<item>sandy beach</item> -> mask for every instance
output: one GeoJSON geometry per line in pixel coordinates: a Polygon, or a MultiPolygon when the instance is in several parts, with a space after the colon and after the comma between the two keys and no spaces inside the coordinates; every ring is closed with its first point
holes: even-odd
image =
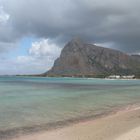
{"type": "Polygon", "coordinates": [[[138,128],[133,129],[130,131],[122,135],[115,140],[140,140],[140,127],[136,127],[138,128]]]}
{"type": "Polygon", "coordinates": [[[94,120],[87,121],[78,123],[67,127],[51,131],[45,132],[41,132],[34,134],[23,136],[18,137],[11,140],[139,140],[140,138],[140,108],[138,107],[133,107],[129,108],[129,107],[124,110],[119,111],[108,116],[94,120]]]}

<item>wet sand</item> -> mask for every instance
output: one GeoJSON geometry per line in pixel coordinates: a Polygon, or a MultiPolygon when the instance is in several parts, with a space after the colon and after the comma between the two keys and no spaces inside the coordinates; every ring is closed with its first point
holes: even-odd
{"type": "Polygon", "coordinates": [[[62,128],[50,131],[42,132],[38,132],[34,134],[26,135],[18,137],[9,140],[140,140],[140,107],[135,107],[137,106],[128,108],[125,109],[109,115],[109,116],[104,117],[94,120],[86,121],[75,124],[62,128]]]}

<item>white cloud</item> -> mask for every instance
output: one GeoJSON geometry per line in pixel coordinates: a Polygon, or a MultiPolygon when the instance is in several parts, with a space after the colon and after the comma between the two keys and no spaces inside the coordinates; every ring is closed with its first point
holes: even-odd
{"type": "Polygon", "coordinates": [[[0,6],[0,24],[4,24],[7,23],[8,19],[9,21],[10,15],[9,14],[5,12],[3,6],[0,6]]]}
{"type": "Polygon", "coordinates": [[[15,59],[7,61],[9,66],[9,62],[15,66],[10,68],[14,68],[13,73],[16,74],[37,74],[42,73],[46,71],[51,68],[55,59],[59,56],[61,50],[62,49],[55,44],[53,42],[52,44],[50,40],[46,39],[42,39],[39,41],[33,42],[31,47],[29,49],[28,55],[18,56],[15,59]]]}
{"type": "Polygon", "coordinates": [[[60,53],[61,49],[55,44],[54,43],[50,43],[48,39],[42,39],[41,41],[35,42],[32,43],[32,46],[29,50],[29,54],[35,56],[39,56],[39,57],[43,56],[50,57],[54,57],[58,55],[60,53]]]}

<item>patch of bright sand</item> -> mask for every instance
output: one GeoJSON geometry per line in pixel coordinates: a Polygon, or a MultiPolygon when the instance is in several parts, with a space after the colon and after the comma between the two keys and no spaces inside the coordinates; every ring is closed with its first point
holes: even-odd
{"type": "Polygon", "coordinates": [[[133,129],[130,131],[122,135],[115,140],[140,140],[140,127],[136,127],[138,128],[133,129]]]}

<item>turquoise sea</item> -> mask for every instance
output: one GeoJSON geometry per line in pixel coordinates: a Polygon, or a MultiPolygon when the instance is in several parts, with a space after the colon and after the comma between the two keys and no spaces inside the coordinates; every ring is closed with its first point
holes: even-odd
{"type": "Polygon", "coordinates": [[[125,106],[131,104],[139,103],[140,99],[140,80],[116,80],[98,79],[76,78],[51,78],[29,77],[14,77],[0,77],[0,136],[1,138],[8,135],[13,135],[19,133],[24,133],[41,130],[42,129],[47,129],[55,127],[60,126],[84,119],[93,118],[99,116],[116,108],[125,106]]]}

